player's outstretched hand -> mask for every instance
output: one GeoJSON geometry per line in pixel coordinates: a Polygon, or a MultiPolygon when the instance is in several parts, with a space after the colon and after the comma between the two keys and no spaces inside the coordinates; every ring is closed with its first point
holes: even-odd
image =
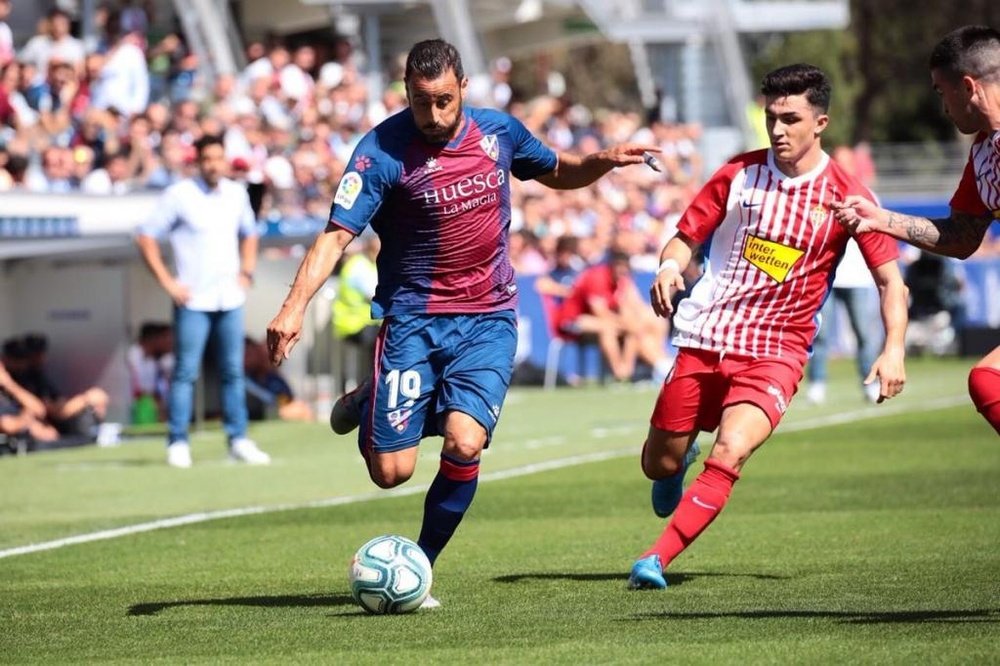
{"type": "Polygon", "coordinates": [[[269,324],[267,328],[267,345],[270,361],[275,366],[279,366],[290,354],[292,349],[300,338],[303,319],[303,312],[294,312],[282,307],[282,309],[269,324]]]}
{"type": "Polygon", "coordinates": [[[613,167],[647,163],[646,155],[650,153],[657,153],[661,152],[659,147],[652,145],[629,143],[617,145],[600,152],[599,154],[602,159],[608,161],[613,167]]]}
{"type": "Polygon", "coordinates": [[[658,316],[669,318],[673,313],[674,309],[672,299],[675,294],[685,288],[683,277],[678,271],[672,268],[667,268],[656,275],[650,290],[650,301],[654,311],[658,316]]]}
{"type": "Polygon", "coordinates": [[[903,357],[903,352],[884,351],[873,364],[870,372],[864,381],[865,386],[877,380],[880,382],[880,394],[876,403],[881,403],[898,395],[903,391],[906,379],[903,357]]]}
{"type": "Polygon", "coordinates": [[[835,201],[831,203],[835,219],[854,234],[883,230],[881,223],[882,215],[884,211],[868,199],[858,195],[849,195],[842,201],[835,201]]]}

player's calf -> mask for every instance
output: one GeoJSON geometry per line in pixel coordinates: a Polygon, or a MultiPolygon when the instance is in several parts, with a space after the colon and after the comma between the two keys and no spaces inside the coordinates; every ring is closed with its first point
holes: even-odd
{"type": "Polygon", "coordinates": [[[970,396],[977,409],[1000,435],[1000,370],[987,367],[975,367],[970,372],[968,382],[970,396]]]}

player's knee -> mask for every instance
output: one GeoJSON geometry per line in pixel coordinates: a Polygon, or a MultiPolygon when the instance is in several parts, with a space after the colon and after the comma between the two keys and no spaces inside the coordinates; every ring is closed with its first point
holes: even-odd
{"type": "Polygon", "coordinates": [[[396,467],[386,468],[381,468],[374,465],[369,470],[371,480],[380,488],[385,489],[390,489],[398,486],[406,482],[412,475],[412,470],[407,471],[396,467]]]}
{"type": "Polygon", "coordinates": [[[478,459],[481,455],[485,442],[485,437],[474,433],[468,433],[454,437],[446,437],[443,452],[450,457],[463,462],[470,462],[478,459]]]}
{"type": "Polygon", "coordinates": [[[720,435],[717,439],[713,446],[711,457],[733,469],[740,469],[752,453],[753,448],[738,438],[720,435]]]}
{"type": "Polygon", "coordinates": [[[483,426],[473,419],[464,417],[450,416],[445,419],[443,452],[454,459],[461,461],[471,461],[479,459],[486,442],[487,434],[483,426]]]}
{"type": "Polygon", "coordinates": [[[977,366],[970,371],[968,379],[969,394],[978,411],[983,412],[1000,402],[1000,371],[993,368],[977,366]]]}

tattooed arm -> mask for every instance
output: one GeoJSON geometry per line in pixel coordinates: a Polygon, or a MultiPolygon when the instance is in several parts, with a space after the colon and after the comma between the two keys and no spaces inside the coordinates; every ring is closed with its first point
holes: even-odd
{"type": "Polygon", "coordinates": [[[978,249],[993,219],[990,214],[978,216],[952,210],[949,218],[933,219],[908,215],[880,208],[865,198],[856,196],[847,196],[844,201],[833,205],[836,219],[854,233],[878,231],[907,242],[921,249],[943,255],[965,259],[978,249]]]}

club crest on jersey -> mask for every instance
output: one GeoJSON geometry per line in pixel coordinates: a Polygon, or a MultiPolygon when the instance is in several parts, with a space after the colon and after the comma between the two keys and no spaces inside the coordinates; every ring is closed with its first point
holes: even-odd
{"type": "Polygon", "coordinates": [[[750,235],[745,241],[742,254],[743,258],[779,283],[783,283],[787,278],[790,272],[803,255],[805,251],[772,241],[750,235]]]}
{"type": "Polygon", "coordinates": [[[443,170],[443,168],[438,162],[435,157],[431,156],[426,160],[424,168],[425,173],[428,174],[439,172],[443,170]]]}
{"type": "Polygon", "coordinates": [[[821,226],[828,218],[829,212],[827,208],[821,204],[818,204],[812,208],[809,215],[809,219],[813,226],[821,226]]]}
{"type": "Polygon", "coordinates": [[[342,178],[340,182],[334,199],[334,203],[341,206],[346,210],[350,210],[356,201],[363,187],[363,180],[361,175],[356,172],[352,171],[345,174],[342,178]]]}
{"type": "Polygon", "coordinates": [[[408,408],[394,410],[388,413],[387,418],[390,426],[400,433],[402,433],[407,427],[412,414],[412,410],[408,408]]]}
{"type": "Polygon", "coordinates": [[[499,149],[497,137],[495,134],[489,134],[484,136],[483,136],[479,143],[479,145],[485,153],[491,160],[496,161],[499,155],[499,149]]]}

